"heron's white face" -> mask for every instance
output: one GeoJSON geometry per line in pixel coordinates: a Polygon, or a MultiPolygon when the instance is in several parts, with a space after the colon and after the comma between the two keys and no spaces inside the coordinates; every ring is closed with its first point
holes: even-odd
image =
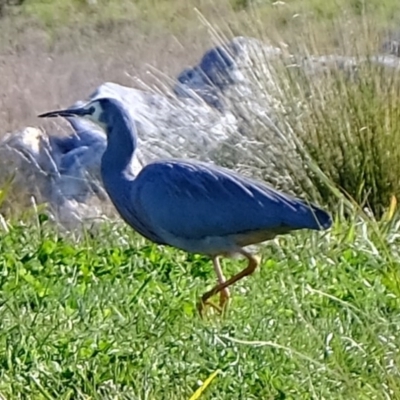
{"type": "Polygon", "coordinates": [[[84,116],[86,118],[99,126],[104,130],[106,130],[106,125],[102,120],[101,116],[103,112],[103,110],[99,101],[93,101],[86,105],[85,109],[91,112],[84,116]]]}

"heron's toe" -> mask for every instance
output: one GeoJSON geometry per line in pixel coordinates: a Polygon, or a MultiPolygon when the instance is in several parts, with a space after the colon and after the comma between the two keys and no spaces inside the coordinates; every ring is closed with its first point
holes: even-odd
{"type": "Polygon", "coordinates": [[[230,292],[228,288],[226,288],[220,291],[220,299],[219,304],[222,309],[229,301],[230,299],[230,292]]]}
{"type": "Polygon", "coordinates": [[[218,312],[220,314],[224,313],[221,307],[208,300],[204,301],[202,297],[198,302],[197,305],[197,307],[200,317],[203,318],[206,312],[207,307],[208,308],[212,308],[218,312]]]}

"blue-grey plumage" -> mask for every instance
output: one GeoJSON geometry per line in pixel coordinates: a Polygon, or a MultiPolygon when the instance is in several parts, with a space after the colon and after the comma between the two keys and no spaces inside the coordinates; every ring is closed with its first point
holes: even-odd
{"type": "Polygon", "coordinates": [[[257,259],[242,248],[295,230],[306,229],[320,230],[329,228],[332,224],[330,215],[315,205],[282,193],[264,184],[243,176],[230,170],[197,161],[177,160],[164,160],[151,163],[144,167],[136,177],[131,172],[130,166],[137,143],[135,126],[123,102],[112,98],[96,99],[81,107],[41,114],[41,117],[70,116],[74,115],[84,117],[96,122],[107,132],[107,146],[102,159],[101,172],[104,186],[112,202],[123,219],[143,236],[156,243],[173,246],[189,252],[207,254],[212,258],[218,278],[219,284],[201,298],[204,304],[215,293],[221,292],[221,305],[229,297],[228,286],[254,271],[258,264],[257,259]],[[241,252],[250,262],[245,270],[226,281],[219,266],[218,256],[241,252]]]}
{"type": "Polygon", "coordinates": [[[160,243],[173,245],[187,251],[212,255],[233,252],[238,248],[270,239],[277,235],[300,229],[320,229],[329,227],[331,223],[330,218],[326,213],[315,206],[281,193],[267,186],[228,170],[199,162],[174,160],[155,162],[148,165],[137,175],[131,190],[131,195],[134,199],[138,218],[142,218],[142,224],[151,228],[154,235],[151,239],[160,243]]]}

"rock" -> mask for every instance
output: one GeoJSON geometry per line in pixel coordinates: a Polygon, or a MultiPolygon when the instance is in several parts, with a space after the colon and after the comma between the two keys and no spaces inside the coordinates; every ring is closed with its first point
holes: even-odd
{"type": "Polygon", "coordinates": [[[226,106],[223,97],[219,90],[211,85],[200,69],[197,67],[192,68],[186,68],[178,75],[177,79],[178,83],[174,86],[173,90],[176,95],[177,96],[183,99],[191,99],[200,105],[204,102],[214,108],[221,112],[225,112],[226,106]]]}
{"type": "Polygon", "coordinates": [[[28,127],[20,131],[6,134],[2,139],[0,143],[0,187],[1,189],[12,176],[13,178],[13,189],[6,198],[7,202],[2,208],[11,208],[16,203],[23,206],[31,205],[31,200],[32,196],[40,201],[51,197],[52,180],[57,178],[58,174],[58,169],[51,154],[51,149],[49,137],[42,130],[32,127],[28,127]]]}
{"type": "Polygon", "coordinates": [[[214,109],[194,102],[171,98],[157,94],[123,86],[115,83],[107,82],[98,87],[89,97],[89,99],[105,96],[113,96],[123,100],[128,107],[132,119],[135,123],[138,133],[138,158],[142,163],[146,163],[154,159],[163,158],[183,157],[195,154],[200,158],[207,159],[207,154],[219,141],[228,137],[230,132],[237,128],[236,119],[230,114],[222,115],[214,109]]]}
{"type": "Polygon", "coordinates": [[[234,38],[224,46],[217,46],[207,51],[196,66],[186,68],[177,76],[177,82],[173,89],[175,94],[179,97],[186,98],[202,98],[204,102],[222,112],[224,112],[228,107],[225,101],[224,96],[227,90],[233,87],[239,87],[243,95],[247,94],[245,88],[248,83],[247,73],[251,70],[255,59],[258,64],[268,62],[271,58],[275,58],[282,55],[282,51],[278,48],[266,45],[260,41],[254,38],[248,38],[239,36],[234,38]]]}

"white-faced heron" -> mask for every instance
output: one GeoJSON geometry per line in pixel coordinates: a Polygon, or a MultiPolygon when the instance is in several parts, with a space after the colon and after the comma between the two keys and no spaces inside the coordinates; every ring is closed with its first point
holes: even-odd
{"type": "Polygon", "coordinates": [[[318,207],[277,191],[263,183],[252,180],[230,170],[201,162],[175,159],[155,161],[145,166],[136,177],[132,175],[130,166],[137,144],[136,129],[127,109],[122,101],[109,97],[94,99],[84,105],[63,110],[48,112],[38,117],[68,117],[77,116],[89,119],[103,128],[107,135],[107,147],[102,157],[101,172],[104,186],[117,211],[128,224],[144,237],[158,244],[169,245],[189,252],[208,255],[212,260],[219,283],[203,295],[199,304],[200,313],[206,303],[214,305],[208,301],[215,294],[220,293],[220,306],[222,309],[230,296],[228,287],[244,277],[254,273],[259,263],[259,259],[248,252],[244,247],[271,239],[278,235],[301,229],[321,230],[329,228],[332,223],[330,215],[318,207]],[[219,257],[232,255],[239,253],[248,259],[248,267],[226,281],[220,266],[219,257]]]}

